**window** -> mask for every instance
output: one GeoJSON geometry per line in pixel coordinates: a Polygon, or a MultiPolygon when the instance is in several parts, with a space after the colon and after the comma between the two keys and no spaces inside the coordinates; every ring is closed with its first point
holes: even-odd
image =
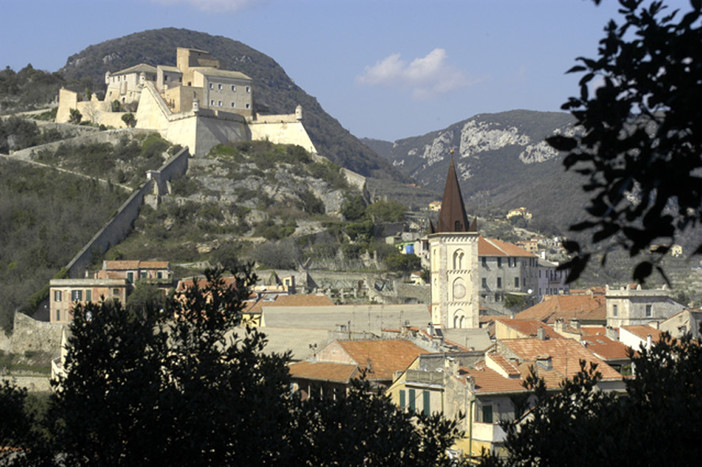
{"type": "Polygon", "coordinates": [[[222,107],[223,103],[221,100],[219,101],[218,102],[218,106],[221,107],[222,107]]]}
{"type": "Polygon", "coordinates": [[[652,317],[652,305],[646,305],[645,312],[645,316],[648,317],[652,317]]]}
{"type": "Polygon", "coordinates": [[[218,90],[222,90],[223,87],[222,84],[218,84],[218,90]]]}
{"type": "Polygon", "coordinates": [[[542,276],[542,272],[540,269],[538,272],[538,277],[541,278],[542,276]]]}
{"type": "Polygon", "coordinates": [[[234,102],[232,102],[231,105],[232,108],[235,108],[236,107],[236,103],[234,102]]]}
{"type": "Polygon", "coordinates": [[[502,258],[498,257],[497,260],[497,267],[502,267],[502,258]]]}
{"type": "Polygon", "coordinates": [[[213,83],[209,83],[209,87],[210,89],[214,89],[214,85],[213,83]]]}
{"type": "Polygon", "coordinates": [[[115,288],[112,291],[113,296],[119,296],[119,289],[115,288]]]}
{"type": "Polygon", "coordinates": [[[56,291],[54,291],[54,301],[57,302],[61,302],[62,300],[62,292],[58,290],[56,291]]]}
{"type": "Polygon", "coordinates": [[[423,414],[427,416],[429,416],[431,412],[430,411],[430,391],[424,389],[423,394],[423,414]]]}
{"type": "Polygon", "coordinates": [[[157,277],[158,279],[162,279],[163,274],[162,273],[160,270],[158,273],[157,271],[157,277]]]}
{"type": "Polygon", "coordinates": [[[245,106],[246,109],[250,109],[250,105],[248,102],[245,106]]]}
{"type": "Polygon", "coordinates": [[[92,290],[86,290],[85,293],[85,297],[86,301],[91,301],[92,299],[92,290]]]}
{"type": "Polygon", "coordinates": [[[405,390],[400,390],[399,393],[399,402],[400,408],[405,408],[406,404],[406,395],[405,390]]]}
{"type": "Polygon", "coordinates": [[[409,389],[408,394],[409,397],[408,406],[411,411],[415,411],[416,406],[415,405],[415,390],[413,389],[409,389]]]}
{"type": "Polygon", "coordinates": [[[128,282],[132,283],[134,280],[134,273],[132,272],[128,272],[127,275],[128,282]]]}
{"type": "Polygon", "coordinates": [[[483,267],[487,267],[487,258],[485,257],[480,258],[482,259],[482,265],[483,267]]]}
{"type": "Polygon", "coordinates": [[[612,313],[614,317],[618,316],[618,305],[614,304],[612,307],[612,313]]]}
{"type": "Polygon", "coordinates": [[[211,101],[210,99],[210,106],[214,106],[215,104],[215,102],[213,98],[211,101]]]}
{"type": "Polygon", "coordinates": [[[231,85],[231,91],[234,92],[236,91],[236,87],[235,85],[231,85]]]}
{"type": "Polygon", "coordinates": [[[484,405],[481,410],[481,414],[482,416],[480,421],[483,423],[493,423],[493,409],[491,405],[484,405]]]}
{"type": "Polygon", "coordinates": [[[502,288],[502,278],[499,278],[498,276],[497,281],[497,288],[502,288]]]}
{"type": "Polygon", "coordinates": [[[82,290],[73,290],[71,293],[71,301],[81,301],[82,299],[82,290]]]}
{"type": "Polygon", "coordinates": [[[57,309],[55,315],[55,319],[56,321],[60,321],[61,319],[61,311],[57,309]]]}
{"type": "Polygon", "coordinates": [[[515,288],[519,288],[519,281],[520,283],[519,277],[515,277],[514,280],[514,284],[515,288]]]}
{"type": "Polygon", "coordinates": [[[147,278],[147,272],[145,271],[141,271],[140,274],[140,278],[143,279],[147,278]]]}
{"type": "Polygon", "coordinates": [[[482,288],[486,289],[488,287],[487,284],[487,280],[486,278],[482,278],[482,288]]]}
{"type": "Polygon", "coordinates": [[[246,86],[246,92],[249,93],[250,93],[250,87],[248,86],[246,86]]]}

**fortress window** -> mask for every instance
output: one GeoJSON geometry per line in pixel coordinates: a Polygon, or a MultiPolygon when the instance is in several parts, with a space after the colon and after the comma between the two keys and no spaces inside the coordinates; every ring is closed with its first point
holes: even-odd
{"type": "Polygon", "coordinates": [[[210,105],[213,106],[214,106],[215,101],[214,100],[213,98],[210,102],[210,105]]]}
{"type": "Polygon", "coordinates": [[[519,288],[519,277],[515,277],[514,280],[515,288],[519,288]]]}
{"type": "Polygon", "coordinates": [[[62,300],[62,292],[58,290],[56,291],[54,291],[54,301],[59,302],[63,301],[62,300]]]}
{"type": "Polygon", "coordinates": [[[487,280],[486,278],[482,278],[482,287],[483,289],[487,289],[487,280]]]}
{"type": "Polygon", "coordinates": [[[250,87],[248,86],[246,86],[246,92],[249,93],[250,93],[250,87]]]}
{"type": "Polygon", "coordinates": [[[219,102],[218,100],[218,105],[220,108],[223,104],[221,100],[219,102]]]}
{"type": "Polygon", "coordinates": [[[222,84],[218,84],[218,90],[222,90],[222,84]]]}
{"type": "Polygon", "coordinates": [[[246,109],[250,109],[250,105],[248,102],[246,105],[246,109]]]}
{"type": "Polygon", "coordinates": [[[234,102],[232,102],[231,105],[232,108],[235,108],[236,107],[236,103],[234,102]]]}
{"type": "Polygon", "coordinates": [[[210,89],[214,89],[214,84],[212,83],[210,83],[209,86],[210,89]]]}
{"type": "Polygon", "coordinates": [[[497,260],[497,267],[502,267],[502,258],[498,257],[497,260]]]}
{"type": "Polygon", "coordinates": [[[236,86],[234,85],[231,86],[231,91],[234,92],[236,91],[236,86]]]}
{"type": "Polygon", "coordinates": [[[498,276],[497,281],[497,288],[502,288],[502,278],[499,278],[498,276]]]}

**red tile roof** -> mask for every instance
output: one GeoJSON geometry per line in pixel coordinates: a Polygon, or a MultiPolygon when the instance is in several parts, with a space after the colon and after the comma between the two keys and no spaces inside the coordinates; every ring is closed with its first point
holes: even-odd
{"type": "Polygon", "coordinates": [[[536,320],[551,324],[560,319],[567,321],[574,319],[578,319],[582,321],[606,321],[606,310],[605,297],[602,295],[591,295],[552,295],[546,296],[542,302],[527,309],[517,314],[515,318],[522,319],[529,319],[536,320]]]}
{"type": "Polygon", "coordinates": [[[602,375],[603,380],[619,380],[623,377],[604,361],[575,340],[567,339],[551,339],[543,340],[532,338],[526,339],[512,339],[500,341],[502,345],[521,360],[520,371],[527,372],[529,366],[534,366],[540,376],[544,377],[549,387],[557,387],[564,378],[573,378],[580,369],[580,360],[598,364],[597,369],[602,375]],[[551,369],[544,368],[536,361],[550,357],[551,369]]]}
{"type": "Polygon", "coordinates": [[[110,261],[106,260],[103,265],[103,269],[108,270],[117,270],[140,269],[165,269],[169,268],[169,261],[152,261],[130,260],[118,260],[110,261]]]}
{"type": "Polygon", "coordinates": [[[646,325],[630,325],[620,327],[626,330],[635,335],[641,339],[646,340],[649,334],[651,335],[653,343],[659,341],[663,331],[654,328],[646,325]]]}
{"type": "Polygon", "coordinates": [[[329,297],[325,295],[299,294],[293,295],[280,295],[272,302],[264,302],[262,306],[302,306],[306,307],[315,306],[333,306],[334,302],[329,297]]]}
{"type": "Polygon", "coordinates": [[[307,379],[325,381],[331,381],[344,383],[348,383],[351,379],[357,375],[358,369],[357,365],[352,365],[339,363],[319,362],[312,362],[305,361],[296,363],[289,364],[289,370],[291,377],[303,379],[307,379]]]}
{"type": "Polygon", "coordinates": [[[421,354],[425,354],[429,352],[410,342],[402,339],[392,340],[378,340],[336,341],[361,369],[370,366],[371,372],[368,376],[368,380],[392,380],[394,372],[403,371],[421,354]]]}
{"type": "Polygon", "coordinates": [[[581,343],[586,344],[586,348],[604,360],[618,360],[628,358],[628,347],[624,344],[618,341],[615,341],[603,335],[591,335],[589,336],[583,336],[581,343]]]}
{"type": "Polygon", "coordinates": [[[498,319],[498,321],[526,336],[536,337],[539,328],[544,329],[544,336],[551,338],[563,338],[554,329],[537,320],[517,319],[498,319]]]}
{"type": "Polygon", "coordinates": [[[521,257],[536,258],[536,255],[513,244],[492,238],[485,238],[480,235],[478,243],[478,255],[483,256],[521,257]]]}
{"type": "Polygon", "coordinates": [[[505,378],[495,371],[487,367],[483,364],[479,364],[472,369],[466,369],[467,374],[473,377],[475,381],[475,391],[480,394],[510,392],[521,392],[526,391],[520,378],[505,378]]]}

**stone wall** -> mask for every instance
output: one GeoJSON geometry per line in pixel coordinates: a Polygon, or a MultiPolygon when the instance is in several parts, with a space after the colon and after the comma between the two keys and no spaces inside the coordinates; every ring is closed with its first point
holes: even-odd
{"type": "Polygon", "coordinates": [[[15,313],[13,329],[13,332],[10,338],[10,351],[15,354],[22,355],[27,351],[34,352],[43,352],[57,357],[60,353],[61,338],[63,329],[63,325],[36,320],[22,313],[15,313]]]}
{"type": "Polygon", "coordinates": [[[150,172],[151,177],[123,203],[116,214],[108,222],[81,250],[71,261],[67,267],[69,277],[82,277],[85,269],[92,261],[92,255],[94,251],[105,252],[110,246],[120,243],[132,230],[134,220],[138,217],[140,209],[146,195],[153,193],[156,183],[164,183],[186,171],[188,154],[187,147],[167,162],[156,172],[150,172]]]}

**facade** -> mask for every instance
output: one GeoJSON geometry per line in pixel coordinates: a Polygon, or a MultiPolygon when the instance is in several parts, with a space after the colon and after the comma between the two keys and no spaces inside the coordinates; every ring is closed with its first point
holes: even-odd
{"type": "Polygon", "coordinates": [[[538,277],[536,293],[539,297],[543,297],[549,295],[568,294],[570,288],[568,283],[566,283],[567,271],[563,270],[557,270],[558,264],[539,258],[538,263],[538,277]]]}
{"type": "Polygon", "coordinates": [[[428,240],[431,257],[430,265],[431,281],[431,297],[432,323],[438,329],[461,328],[479,328],[478,278],[478,234],[476,225],[469,225],[455,169],[455,165],[452,157],[449,169],[437,227],[433,228],[428,240]]]}
{"type": "Polygon", "coordinates": [[[640,285],[617,288],[606,287],[606,293],[607,325],[613,327],[636,325],[645,325],[662,322],[684,309],[683,305],[673,300],[668,289],[664,287],[660,289],[642,289],[640,285]]]}
{"type": "Polygon", "coordinates": [[[502,304],[508,294],[530,296],[537,290],[539,269],[537,256],[513,244],[495,239],[481,237],[478,245],[480,288],[480,297],[483,305],[487,307],[492,303],[502,304]]]}
{"type": "Polygon", "coordinates": [[[121,104],[137,104],[141,95],[141,91],[146,80],[153,81],[157,78],[157,68],[143,63],[114,73],[106,72],[105,77],[105,82],[107,86],[104,102],[111,103],[116,100],[121,104]]]}
{"type": "Polygon", "coordinates": [[[125,279],[100,279],[83,278],[79,279],[54,279],[50,281],[49,297],[50,303],[50,323],[69,323],[73,318],[73,308],[76,303],[84,304],[88,302],[98,303],[103,300],[117,299],[122,303],[126,303],[127,296],[130,289],[130,283],[125,279]]]}
{"type": "Polygon", "coordinates": [[[133,283],[137,281],[142,280],[170,285],[173,279],[173,272],[170,268],[169,262],[165,261],[118,260],[114,261],[104,260],[102,269],[95,274],[95,278],[106,279],[127,279],[129,283],[133,283]]]}

